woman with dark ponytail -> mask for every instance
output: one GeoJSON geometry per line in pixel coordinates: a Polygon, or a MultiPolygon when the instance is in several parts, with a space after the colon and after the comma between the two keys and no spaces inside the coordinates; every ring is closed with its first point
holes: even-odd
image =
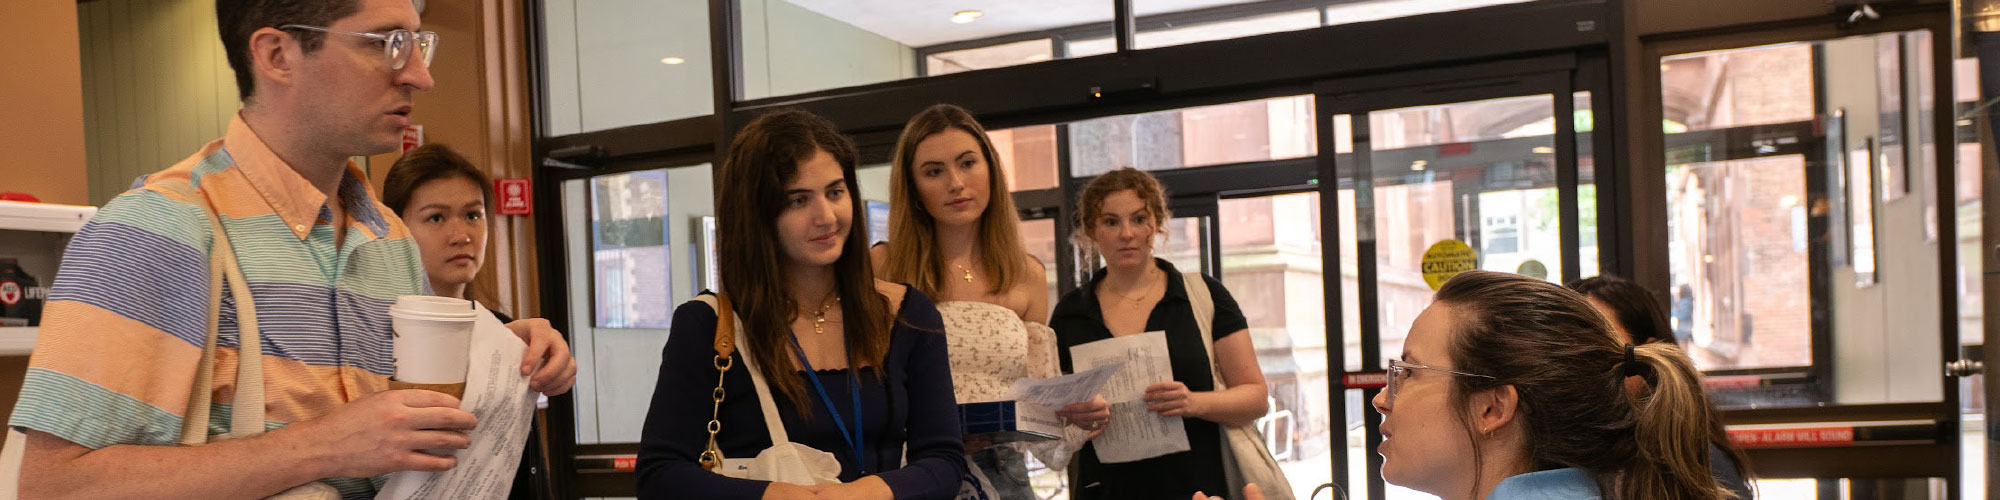
{"type": "Polygon", "coordinates": [[[1731,497],[1710,474],[1708,406],[1696,371],[1678,347],[1664,343],[1632,345],[1613,338],[1612,325],[1573,290],[1518,275],[1473,271],[1449,279],[1412,327],[1401,359],[1391,361],[1389,385],[1372,403],[1383,414],[1382,475],[1386,481],[1453,500],[1547,498],[1642,500],[1710,500],[1731,497]],[[1624,388],[1627,377],[1640,377],[1646,386],[1632,394],[1624,388]]]}
{"type": "MultiPolygon", "coordinates": [[[[1636,283],[1614,275],[1601,275],[1572,282],[1567,287],[1584,295],[1589,303],[1607,318],[1621,335],[1616,336],[1630,343],[1674,342],[1673,327],[1659,297],[1636,283]]],[[[1713,474],[1724,488],[1732,492],[1738,500],[1754,499],[1750,479],[1754,477],[1746,455],[1730,441],[1725,427],[1715,410],[1710,407],[1710,438],[1709,455],[1713,474]]]]}

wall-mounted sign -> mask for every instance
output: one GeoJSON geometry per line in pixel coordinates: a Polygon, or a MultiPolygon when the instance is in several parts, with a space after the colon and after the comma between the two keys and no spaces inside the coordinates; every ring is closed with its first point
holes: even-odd
{"type": "Polygon", "coordinates": [[[1434,244],[1427,249],[1421,261],[1421,271],[1427,285],[1433,290],[1437,290],[1450,278],[1464,272],[1477,269],[1478,263],[1476,253],[1462,241],[1455,239],[1445,239],[1434,244]]]}
{"type": "Polygon", "coordinates": [[[501,178],[494,181],[495,185],[494,190],[498,200],[496,207],[496,213],[500,215],[530,215],[532,211],[532,192],[530,180],[525,178],[501,178]]]}
{"type": "Polygon", "coordinates": [[[423,126],[419,124],[413,124],[404,128],[402,135],[402,143],[400,152],[405,153],[424,144],[424,137],[423,126]]]}

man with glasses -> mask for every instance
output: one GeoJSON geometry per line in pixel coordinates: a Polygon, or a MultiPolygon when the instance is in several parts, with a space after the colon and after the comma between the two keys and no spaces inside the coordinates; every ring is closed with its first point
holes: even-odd
{"type": "MultiPolygon", "coordinates": [[[[422,30],[410,0],[216,0],[219,31],[244,103],[222,138],[114,199],[73,239],[47,304],[41,334],[10,427],[27,432],[20,487],[22,498],[260,498],[319,481],[348,498],[373,497],[372,477],[399,471],[450,469],[457,460],[419,450],[465,448],[476,419],[449,396],[429,391],[386,391],[393,366],[388,306],[398,295],[426,294],[423,264],[406,228],[378,202],[352,157],[395,151],[411,115],[414,93],[433,88],[429,65],[438,37],[422,30]],[[208,436],[229,431],[236,367],[247,362],[263,363],[267,434],[178,448],[209,329],[211,291],[209,268],[216,237],[233,245],[261,322],[261,354],[237,351],[236,301],[222,301],[208,436]],[[222,232],[211,230],[210,213],[219,218],[222,232]]],[[[569,389],[575,369],[559,334],[545,324],[514,327],[530,344],[523,371],[537,391],[557,395],[569,389]]]]}

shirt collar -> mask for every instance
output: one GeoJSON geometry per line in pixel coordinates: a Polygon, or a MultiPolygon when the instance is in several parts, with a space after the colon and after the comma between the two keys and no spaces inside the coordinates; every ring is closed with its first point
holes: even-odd
{"type": "MultiPolygon", "coordinates": [[[[224,147],[238,170],[298,239],[306,238],[325,210],[326,196],[282,159],[247,125],[239,112],[233,116],[224,138],[224,147]]],[[[343,195],[344,207],[350,218],[366,227],[365,236],[372,239],[388,235],[388,227],[363,172],[351,158],[345,166],[339,193],[343,195]]]]}
{"type": "MultiPolygon", "coordinates": [[[[1182,275],[1172,263],[1163,259],[1154,257],[1155,265],[1167,274],[1166,290],[1160,302],[1164,304],[1171,300],[1188,301],[1182,275]]],[[[1097,288],[1106,275],[1106,268],[1100,267],[1093,273],[1091,278],[1081,288],[1081,297],[1085,305],[1084,311],[1100,324],[1103,320],[1102,312],[1096,292],[1097,288]]]]}
{"type": "Polygon", "coordinates": [[[1601,497],[1601,491],[1593,476],[1589,472],[1575,468],[1564,468],[1526,473],[1503,479],[1487,496],[1487,500],[1513,500],[1570,499],[1595,499],[1601,497]]]}

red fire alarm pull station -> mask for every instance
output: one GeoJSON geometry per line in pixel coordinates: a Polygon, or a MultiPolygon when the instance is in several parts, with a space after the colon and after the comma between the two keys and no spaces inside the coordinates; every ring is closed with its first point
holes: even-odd
{"type": "Polygon", "coordinates": [[[503,178],[495,180],[495,193],[498,199],[496,212],[500,215],[532,215],[532,192],[530,180],[525,178],[503,178]]]}

